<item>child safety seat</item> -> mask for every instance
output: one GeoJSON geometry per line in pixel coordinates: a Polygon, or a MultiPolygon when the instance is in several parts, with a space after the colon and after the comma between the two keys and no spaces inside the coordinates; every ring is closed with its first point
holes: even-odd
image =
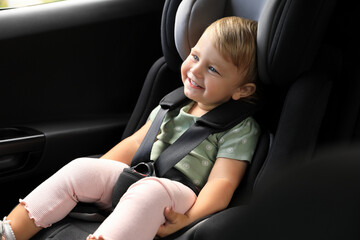
{"type": "MultiPolygon", "coordinates": [[[[180,0],[165,0],[161,25],[161,37],[164,56],[154,63],[148,74],[134,111],[123,134],[124,139],[142,126],[146,121],[151,111],[159,102],[162,97],[181,85],[180,74],[180,66],[207,26],[219,18],[233,15],[259,21],[257,45],[259,81],[263,89],[265,101],[261,111],[254,115],[263,129],[252,163],[240,185],[228,209],[208,217],[163,239],[233,239],[232,234],[241,233],[241,225],[236,224],[243,218],[247,203],[251,202],[251,196],[265,190],[267,179],[283,170],[289,162],[297,160],[308,161],[315,150],[316,141],[331,87],[332,72],[328,70],[328,61],[321,61],[330,58],[321,50],[323,36],[336,0],[180,0]],[[225,228],[230,230],[224,233],[225,228]],[[300,152],[302,157],[298,157],[300,152]]],[[[43,230],[32,239],[84,239],[99,226],[100,222],[90,222],[68,217],[49,228],[43,230]]]]}

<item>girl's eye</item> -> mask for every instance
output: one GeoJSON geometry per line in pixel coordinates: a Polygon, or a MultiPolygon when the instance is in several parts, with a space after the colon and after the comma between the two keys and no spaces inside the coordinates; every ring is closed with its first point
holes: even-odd
{"type": "Polygon", "coordinates": [[[193,54],[193,59],[197,61],[199,61],[199,59],[197,55],[193,54]]]}
{"type": "Polygon", "coordinates": [[[218,72],[214,67],[210,66],[209,69],[211,72],[218,73],[218,72]]]}

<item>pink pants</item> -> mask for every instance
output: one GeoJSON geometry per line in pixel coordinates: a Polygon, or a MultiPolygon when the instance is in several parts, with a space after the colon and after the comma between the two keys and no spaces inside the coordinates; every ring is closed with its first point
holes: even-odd
{"type": "MultiPolygon", "coordinates": [[[[92,202],[97,204],[104,209],[111,208],[111,199],[114,186],[121,172],[127,165],[122,163],[110,160],[86,158],[79,158],[69,163],[40,185],[23,200],[19,200],[28,210],[30,218],[34,219],[36,225],[43,227],[48,227],[52,224],[64,218],[74,207],[78,201],[85,202],[92,202]]],[[[141,180],[131,186],[121,199],[119,203],[114,210],[104,222],[99,227],[94,234],[97,237],[101,235],[107,240],[113,239],[118,240],[124,239],[129,240],[150,240],[154,238],[160,225],[166,221],[163,212],[166,207],[170,207],[180,213],[184,213],[192,206],[196,199],[195,193],[188,187],[178,182],[163,178],[150,177],[141,180]]]]}

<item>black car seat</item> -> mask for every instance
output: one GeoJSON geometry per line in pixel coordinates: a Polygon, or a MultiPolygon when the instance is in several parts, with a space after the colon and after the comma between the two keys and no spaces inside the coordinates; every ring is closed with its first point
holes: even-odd
{"type": "MultiPolygon", "coordinates": [[[[235,15],[259,21],[258,38],[258,65],[260,80],[264,88],[265,107],[256,117],[262,126],[264,130],[252,165],[228,209],[203,220],[164,239],[226,239],[221,230],[222,224],[229,224],[241,232],[237,223],[246,207],[245,203],[249,201],[252,191],[262,191],[265,181],[301,152],[303,161],[309,159],[315,149],[317,136],[320,127],[331,86],[331,74],[327,69],[327,61],[323,63],[322,59],[330,59],[321,50],[322,38],[328,24],[328,20],[334,7],[335,0],[229,0],[225,1],[213,0],[166,0],[164,7],[161,28],[162,32],[161,36],[164,56],[154,63],[148,74],[134,111],[122,137],[126,137],[139,128],[146,120],[150,112],[165,94],[181,85],[179,70],[182,60],[189,52],[190,47],[194,45],[205,28],[212,22],[224,16],[235,15]],[[272,134],[275,137],[268,152],[272,134]]],[[[100,222],[89,222],[68,217],[51,227],[42,231],[32,239],[84,239],[99,226],[100,222]]]]}
{"type": "MultiPolygon", "coordinates": [[[[312,0],[286,1],[267,0],[259,17],[258,42],[258,65],[260,80],[265,86],[266,101],[267,105],[259,118],[263,126],[267,126],[274,135],[274,139],[265,162],[256,178],[253,188],[253,197],[261,193],[270,191],[268,182],[274,177],[300,162],[310,161],[317,145],[317,140],[330,94],[333,78],[337,77],[337,71],[340,65],[338,52],[330,46],[324,44],[323,37],[328,28],[329,21],[337,1],[312,0]]],[[[214,215],[190,229],[176,239],[239,239],[243,237],[241,229],[242,223],[246,221],[247,206],[239,205],[214,215]]],[[[258,226],[253,228],[262,231],[258,226]]],[[[189,10],[195,13],[194,9],[189,10]]]]}
{"type": "Polygon", "coordinates": [[[359,22],[357,15],[360,6],[353,7],[349,5],[347,1],[338,1],[335,14],[331,23],[332,29],[337,29],[336,34],[332,31],[328,32],[326,40],[331,44],[335,46],[341,51],[343,60],[339,76],[335,82],[333,89],[325,118],[326,122],[322,125],[321,138],[323,147],[330,145],[345,145],[360,141],[360,72],[357,70],[360,65],[360,58],[359,60],[360,48],[359,46],[360,38],[359,34],[354,34],[353,29],[356,29],[359,22]]]}

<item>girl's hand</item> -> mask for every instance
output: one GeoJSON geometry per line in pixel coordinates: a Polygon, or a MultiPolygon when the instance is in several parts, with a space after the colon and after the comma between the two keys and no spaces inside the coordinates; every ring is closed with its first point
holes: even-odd
{"type": "Polygon", "coordinates": [[[224,158],[218,158],[215,163],[213,169],[212,169],[207,182],[199,194],[193,206],[184,214],[177,213],[168,207],[164,211],[166,222],[158,229],[158,236],[163,237],[171,234],[199,219],[224,209],[227,207],[232,197],[235,190],[239,184],[243,176],[248,162],[224,158]]]}
{"type": "Polygon", "coordinates": [[[174,211],[169,207],[164,209],[164,213],[165,219],[166,217],[166,222],[161,226],[160,227],[157,233],[158,236],[163,237],[167,236],[181,229],[191,223],[190,222],[188,216],[183,214],[178,213],[174,211]]]}

